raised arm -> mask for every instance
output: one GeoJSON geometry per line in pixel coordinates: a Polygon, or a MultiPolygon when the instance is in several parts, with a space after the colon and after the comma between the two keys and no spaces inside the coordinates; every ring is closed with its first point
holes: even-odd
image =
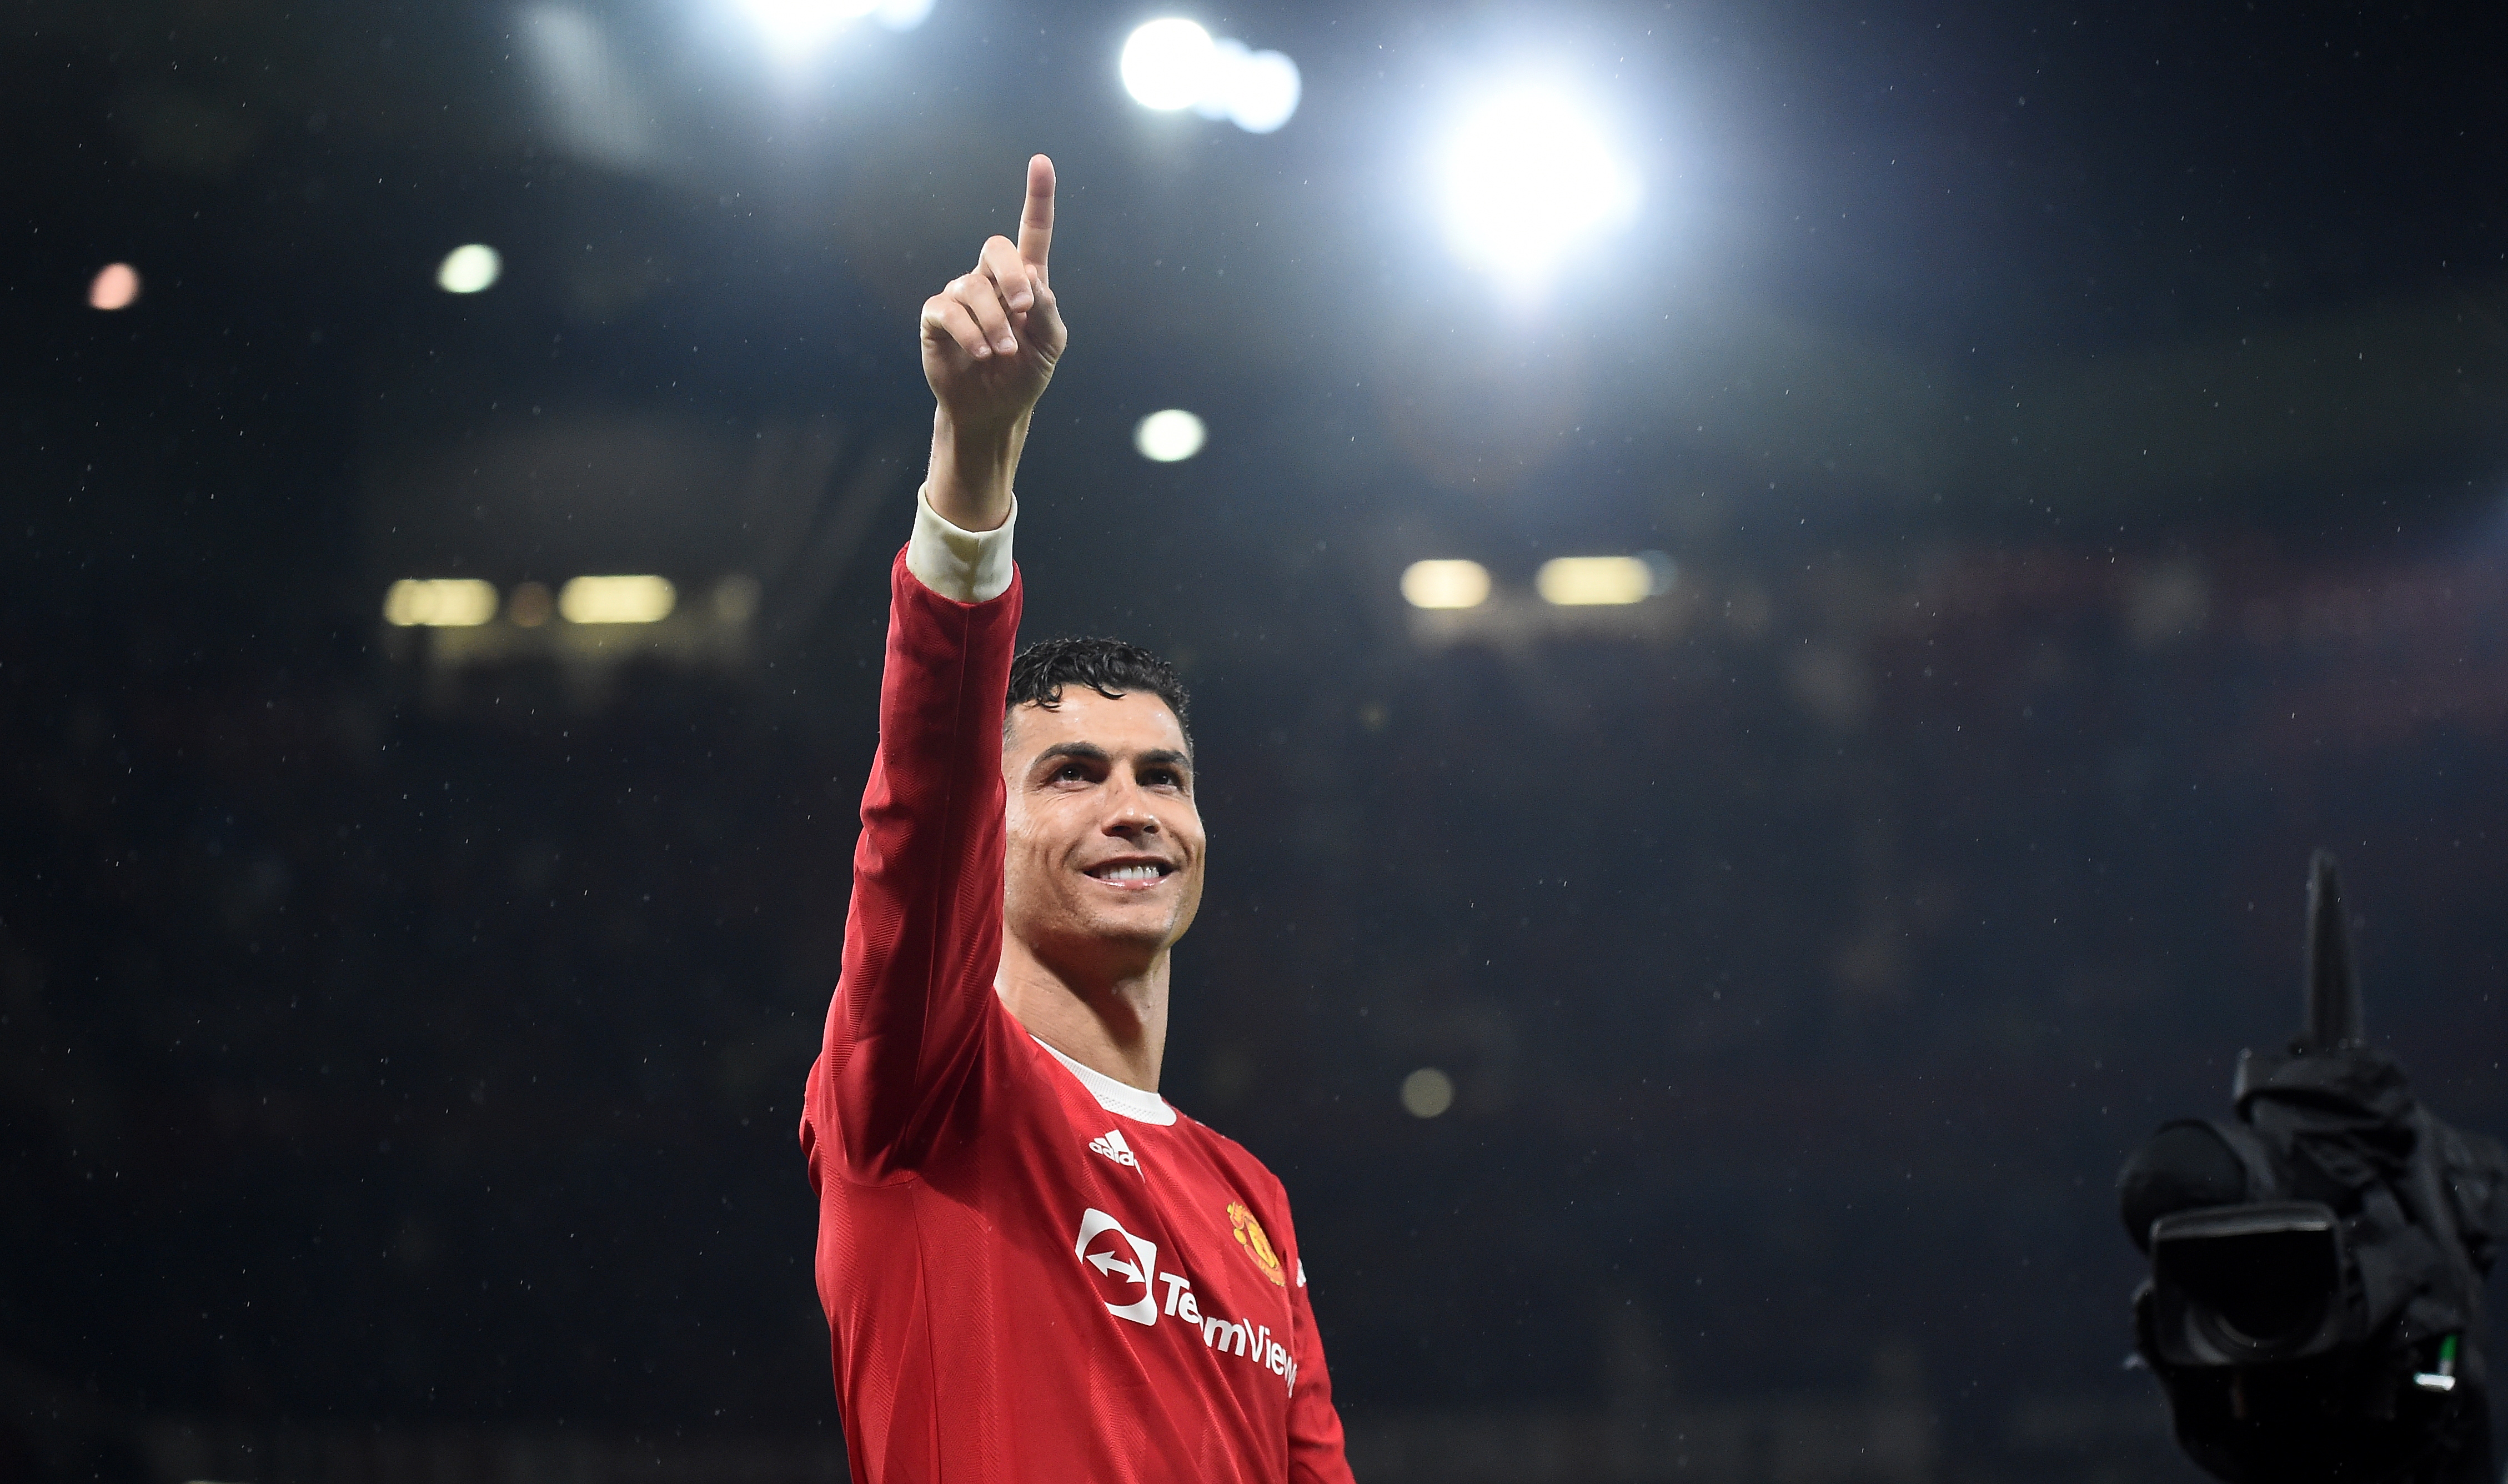
{"type": "Polygon", "coordinates": [[[1048,261],[1055,214],[1055,175],[1050,159],[1040,154],[1030,159],[1018,242],[996,236],[985,243],[976,269],[952,281],[924,304],[921,322],[922,362],[936,398],[935,429],[926,492],[934,512],[965,532],[992,532],[1011,517],[1013,476],[1035,407],[1066,345],[1066,332],[1050,285],[1048,261]]]}
{"type": "Polygon", "coordinates": [[[908,1173],[920,1160],[968,1070],[991,999],[1002,936],[1004,789],[1000,768],[1002,717],[1021,598],[1009,551],[1014,505],[1011,486],[1031,415],[1066,341],[1047,274],[1055,183],[1050,161],[1031,160],[1019,242],[989,239],[976,267],[924,304],[921,358],[937,400],[932,457],[910,541],[892,568],[892,607],[882,681],[879,745],[865,794],[840,978],[807,1091],[801,1133],[814,1183],[832,1177],[878,1181],[908,1173]]]}

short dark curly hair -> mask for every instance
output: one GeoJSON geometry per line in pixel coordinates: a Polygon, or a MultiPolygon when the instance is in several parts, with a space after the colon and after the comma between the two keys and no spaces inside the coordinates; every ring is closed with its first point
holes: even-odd
{"type": "Polygon", "coordinates": [[[1036,642],[1017,653],[1011,668],[1004,723],[1006,739],[1015,710],[1025,703],[1055,710],[1065,685],[1083,685],[1110,698],[1145,691],[1160,698],[1175,716],[1190,750],[1189,694],[1171,664],[1150,650],[1111,638],[1068,637],[1036,642]]]}

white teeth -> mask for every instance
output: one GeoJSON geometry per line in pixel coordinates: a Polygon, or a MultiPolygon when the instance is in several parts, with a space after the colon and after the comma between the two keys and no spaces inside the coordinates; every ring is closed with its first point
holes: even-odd
{"type": "Polygon", "coordinates": [[[1155,880],[1163,874],[1156,865],[1133,865],[1110,869],[1100,874],[1100,879],[1114,881],[1155,880]]]}

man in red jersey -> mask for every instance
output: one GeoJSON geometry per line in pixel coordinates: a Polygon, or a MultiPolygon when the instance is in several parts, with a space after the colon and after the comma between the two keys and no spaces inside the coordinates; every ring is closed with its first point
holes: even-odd
{"type": "Polygon", "coordinates": [[[1280,1182],[1235,1142],[1181,1115],[1159,1095],[1172,948],[1199,908],[1204,856],[1182,687],[1155,655],[1109,641],[1056,641],[1013,659],[1022,591],[1011,556],[1014,473],[1033,410],[1066,343],[1047,266],[1055,204],[1051,163],[1032,159],[1018,242],[989,239],[977,266],[924,305],[921,356],[938,403],[932,454],[909,542],[895,562],[876,756],[864,800],[842,970],[806,1094],[800,1136],[821,1209],[816,1269],[856,1484],[1144,1484],[1349,1480],[1289,1206],[1280,1182]]]}

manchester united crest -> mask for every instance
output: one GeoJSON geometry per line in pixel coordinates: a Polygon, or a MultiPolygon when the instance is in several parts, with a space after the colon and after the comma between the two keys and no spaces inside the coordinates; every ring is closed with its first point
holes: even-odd
{"type": "Polygon", "coordinates": [[[1247,1206],[1240,1202],[1232,1204],[1226,1208],[1237,1242],[1255,1264],[1273,1284],[1286,1287],[1286,1280],[1281,1261],[1272,1247],[1262,1227],[1247,1206]]]}

